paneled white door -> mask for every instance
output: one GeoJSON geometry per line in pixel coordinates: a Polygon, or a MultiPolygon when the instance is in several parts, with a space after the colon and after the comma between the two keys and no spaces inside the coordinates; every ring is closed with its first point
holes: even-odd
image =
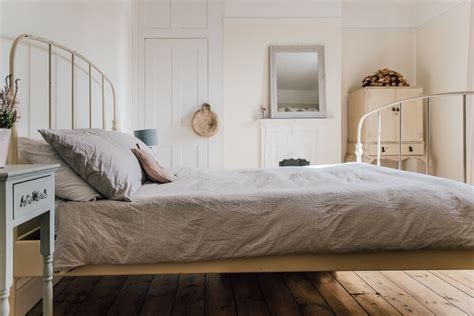
{"type": "Polygon", "coordinates": [[[188,167],[209,168],[209,140],[193,133],[191,126],[191,119],[195,111],[199,109],[202,103],[208,102],[209,93],[208,72],[208,39],[146,39],[145,48],[145,128],[156,128],[158,132],[158,145],[156,149],[157,156],[165,167],[188,167]]]}

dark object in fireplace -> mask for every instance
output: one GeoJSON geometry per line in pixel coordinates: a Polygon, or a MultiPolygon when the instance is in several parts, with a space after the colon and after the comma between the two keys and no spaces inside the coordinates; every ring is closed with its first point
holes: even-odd
{"type": "Polygon", "coordinates": [[[279,162],[279,166],[281,167],[292,166],[306,166],[310,165],[310,162],[308,160],[299,158],[300,159],[296,159],[290,158],[292,159],[285,159],[279,162]]]}

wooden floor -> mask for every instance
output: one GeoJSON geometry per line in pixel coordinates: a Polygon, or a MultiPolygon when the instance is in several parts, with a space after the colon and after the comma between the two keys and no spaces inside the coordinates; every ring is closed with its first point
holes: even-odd
{"type": "MultiPolygon", "coordinates": [[[[474,279],[474,271],[391,271],[389,272],[344,272],[302,273],[164,275],[146,276],[117,276],[64,278],[54,287],[54,315],[232,315],[401,315],[474,315],[473,287],[474,279]]],[[[41,315],[41,305],[37,304],[27,315],[41,315]]]]}

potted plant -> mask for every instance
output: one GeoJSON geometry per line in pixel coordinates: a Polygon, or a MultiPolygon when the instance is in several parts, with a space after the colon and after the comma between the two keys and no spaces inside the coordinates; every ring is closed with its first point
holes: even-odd
{"type": "Polygon", "coordinates": [[[10,143],[11,133],[11,129],[16,122],[18,117],[16,107],[18,88],[18,80],[12,81],[12,75],[8,75],[5,80],[5,86],[3,90],[0,90],[0,168],[3,168],[5,166],[8,155],[8,151],[10,143]]]}

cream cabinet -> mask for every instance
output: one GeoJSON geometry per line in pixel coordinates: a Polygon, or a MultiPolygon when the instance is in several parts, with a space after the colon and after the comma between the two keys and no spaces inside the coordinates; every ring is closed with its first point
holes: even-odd
{"type": "MultiPolygon", "coordinates": [[[[398,160],[399,154],[400,129],[401,129],[402,153],[402,159],[415,158],[424,160],[425,156],[424,127],[424,109],[422,100],[403,103],[403,106],[397,105],[381,111],[381,155],[383,159],[394,160],[398,160]]],[[[366,87],[352,92],[349,96],[348,101],[348,154],[346,158],[347,161],[354,160],[354,156],[355,144],[357,140],[357,125],[362,115],[381,106],[401,100],[424,95],[422,88],[414,87],[366,87]]],[[[377,155],[378,119],[378,115],[374,114],[367,118],[362,130],[363,156],[364,161],[371,162],[375,160],[377,155]]]]}

